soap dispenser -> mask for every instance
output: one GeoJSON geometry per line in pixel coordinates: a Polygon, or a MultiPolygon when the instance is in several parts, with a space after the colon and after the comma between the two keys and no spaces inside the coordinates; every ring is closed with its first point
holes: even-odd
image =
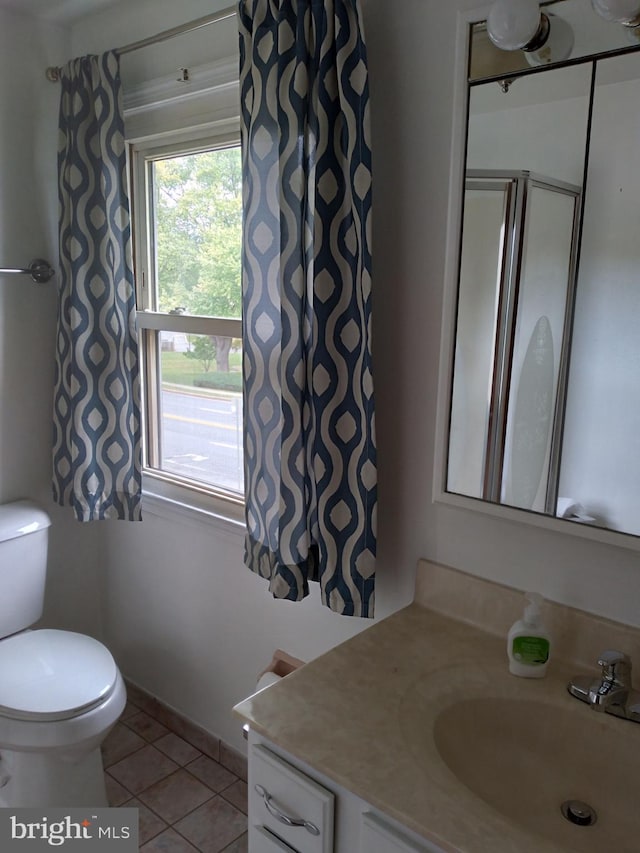
{"type": "Polygon", "coordinates": [[[508,633],[507,652],[509,660],[509,671],[516,676],[531,678],[542,678],[546,673],[550,652],[550,636],[542,621],[541,609],[543,598],[539,594],[529,592],[524,595],[527,602],[522,619],[514,623],[508,633]]]}

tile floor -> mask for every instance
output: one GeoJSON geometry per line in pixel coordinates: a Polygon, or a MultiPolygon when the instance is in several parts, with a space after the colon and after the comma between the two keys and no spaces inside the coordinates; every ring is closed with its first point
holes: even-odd
{"type": "Polygon", "coordinates": [[[109,805],[139,808],[139,851],[146,853],[247,853],[247,805],[246,762],[243,757],[197,727],[182,719],[156,701],[129,685],[129,701],[121,719],[106,739],[102,748],[109,805]]]}

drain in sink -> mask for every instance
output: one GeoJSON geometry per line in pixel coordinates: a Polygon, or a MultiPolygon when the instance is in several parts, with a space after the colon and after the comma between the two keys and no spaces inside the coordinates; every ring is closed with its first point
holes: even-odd
{"type": "Polygon", "coordinates": [[[567,800],[561,806],[561,810],[564,817],[573,824],[580,826],[590,826],[596,823],[597,819],[597,815],[594,809],[586,803],[576,800],[567,800]]]}

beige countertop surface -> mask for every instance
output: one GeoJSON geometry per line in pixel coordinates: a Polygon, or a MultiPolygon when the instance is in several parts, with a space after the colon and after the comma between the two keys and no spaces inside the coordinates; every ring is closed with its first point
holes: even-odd
{"type": "MultiPolygon", "coordinates": [[[[508,708],[534,708],[534,721],[522,721],[522,740],[536,757],[538,730],[564,725],[572,742],[567,751],[588,752],[590,739],[611,738],[640,752],[640,726],[598,713],[569,695],[565,687],[577,666],[551,659],[545,679],[525,679],[509,675],[505,639],[415,603],[380,622],[237,705],[234,711],[256,731],[295,757],[447,851],[507,853],[558,853],[564,851],[612,850],[611,823],[604,816],[592,827],[573,827],[560,815],[560,802],[571,797],[593,803],[597,810],[602,779],[587,767],[578,790],[562,791],[568,775],[560,773],[546,755],[538,762],[533,790],[513,791],[513,810],[508,817],[458,779],[440,754],[434,735],[434,728],[445,725],[457,703],[474,697],[513,702],[508,708]],[[521,819],[532,803],[538,809],[547,802],[533,832],[525,829],[521,819]],[[579,732],[587,732],[583,744],[579,732]]],[[[483,750],[479,743],[475,770],[476,788],[482,789],[485,776],[488,790],[512,771],[510,749],[483,750]]],[[[635,816],[637,833],[617,850],[640,851],[640,820],[635,816]]],[[[495,742],[499,744],[502,725],[518,732],[518,721],[497,718],[495,742]]],[[[557,759],[571,762],[570,754],[557,759]]],[[[636,778],[628,782],[638,788],[636,778]]]]}

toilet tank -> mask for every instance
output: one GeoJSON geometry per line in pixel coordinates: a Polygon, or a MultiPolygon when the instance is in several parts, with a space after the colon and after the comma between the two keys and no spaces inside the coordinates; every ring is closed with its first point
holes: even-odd
{"type": "Polygon", "coordinates": [[[0,505],[0,639],[29,627],[41,617],[43,610],[47,557],[48,529],[51,523],[47,514],[35,504],[27,500],[0,505]]]}

